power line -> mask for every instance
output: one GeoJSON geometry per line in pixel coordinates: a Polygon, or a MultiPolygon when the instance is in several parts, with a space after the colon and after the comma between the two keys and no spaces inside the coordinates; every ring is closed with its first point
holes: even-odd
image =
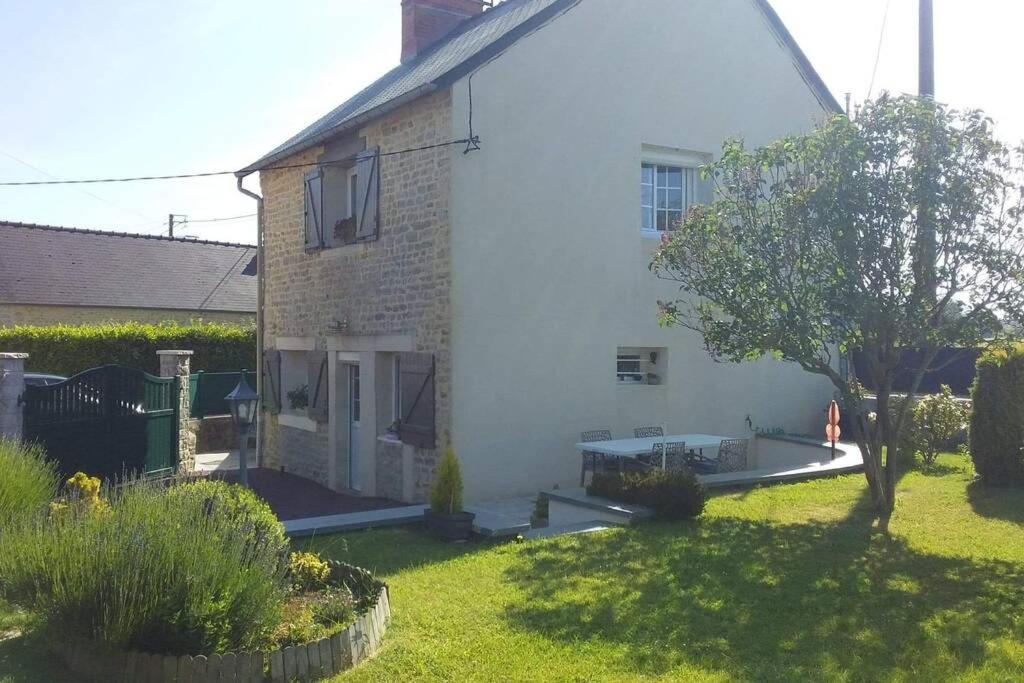
{"type": "MultiPolygon", "coordinates": [[[[184,179],[234,175],[236,171],[231,170],[177,174],[68,180],[0,182],[0,186],[12,187],[29,186],[77,185],[83,184],[116,183],[184,179]]],[[[387,157],[458,145],[479,145],[480,137],[475,135],[470,138],[406,149],[380,153],[379,157],[387,157]]],[[[346,164],[358,158],[359,154],[345,159],[326,162],[311,162],[300,164],[294,164],[271,166],[257,170],[264,171],[316,167],[323,167],[346,164]]]]}
{"type": "Polygon", "coordinates": [[[891,0],[886,1],[880,33],[872,75],[866,99],[870,99],[872,95],[878,71],[883,44],[891,5],[891,0]]]}
{"type": "Polygon", "coordinates": [[[189,224],[196,223],[207,223],[229,221],[251,218],[258,215],[255,213],[229,217],[201,219],[193,219],[187,218],[184,222],[189,224]]]}

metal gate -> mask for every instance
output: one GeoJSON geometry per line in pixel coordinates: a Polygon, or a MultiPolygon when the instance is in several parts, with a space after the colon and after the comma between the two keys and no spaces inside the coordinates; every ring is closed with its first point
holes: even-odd
{"type": "Polygon", "coordinates": [[[60,383],[48,386],[27,386],[24,395],[24,432],[26,440],[39,442],[65,475],[80,471],[103,478],[118,477],[125,473],[157,475],[172,473],[178,465],[178,433],[179,377],[160,378],[135,369],[112,365],[85,371],[60,383]]]}

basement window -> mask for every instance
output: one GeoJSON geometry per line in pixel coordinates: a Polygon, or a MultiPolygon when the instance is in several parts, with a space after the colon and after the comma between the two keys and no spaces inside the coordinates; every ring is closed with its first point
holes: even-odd
{"type": "Polygon", "coordinates": [[[658,385],[664,383],[667,367],[667,349],[662,347],[657,348],[643,347],[618,347],[616,359],[616,382],[620,385],[658,385]]]}

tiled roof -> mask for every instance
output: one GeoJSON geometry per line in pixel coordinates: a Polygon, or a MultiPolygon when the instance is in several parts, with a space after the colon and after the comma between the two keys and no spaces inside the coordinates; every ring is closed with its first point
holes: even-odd
{"type": "Polygon", "coordinates": [[[257,290],[255,271],[256,247],[248,245],[79,229],[0,221],[0,304],[22,304],[140,308],[255,313],[257,290]]]}
{"type": "MultiPolygon", "coordinates": [[[[422,95],[453,82],[486,61],[500,54],[519,39],[584,0],[506,0],[492,9],[463,22],[447,37],[412,60],[397,67],[320,119],[236,174],[242,176],[271,165],[289,156],[317,145],[353,127],[362,125],[377,115],[422,95]]],[[[797,68],[824,107],[841,112],[841,107],[767,0],[752,0],[762,11],[779,38],[791,51],[797,68]]]]}

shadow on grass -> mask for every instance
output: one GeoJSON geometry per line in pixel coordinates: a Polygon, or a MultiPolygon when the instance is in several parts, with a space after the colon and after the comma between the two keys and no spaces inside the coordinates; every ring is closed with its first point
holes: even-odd
{"type": "Polygon", "coordinates": [[[1024,487],[995,487],[986,485],[980,480],[974,480],[967,485],[967,496],[972,509],[978,514],[984,517],[1014,522],[1024,525],[1024,487]]]}
{"type": "Polygon", "coordinates": [[[571,544],[538,544],[524,549],[522,560],[508,570],[508,578],[522,588],[522,597],[505,608],[510,626],[568,643],[585,641],[624,646],[629,667],[651,675],[665,674],[680,664],[695,665],[751,680],[842,677],[852,672],[871,680],[899,671],[935,672],[944,678],[982,663],[993,640],[1005,637],[1017,642],[1024,636],[1024,567],[1002,562],[973,562],[917,553],[902,542],[871,534],[869,518],[859,515],[842,522],[776,525],[733,518],[706,519],[686,525],[650,524],[622,533],[589,536],[571,544]]]}
{"type": "Polygon", "coordinates": [[[492,548],[502,541],[476,540],[465,543],[447,543],[433,538],[421,524],[403,526],[294,539],[291,543],[296,550],[318,551],[323,557],[351,563],[366,568],[383,578],[401,571],[452,560],[492,548]]]}
{"type": "Polygon", "coordinates": [[[69,681],[76,680],[74,675],[58,663],[47,647],[43,637],[31,634],[0,640],[0,683],[51,683],[57,681],[69,681]]]}

